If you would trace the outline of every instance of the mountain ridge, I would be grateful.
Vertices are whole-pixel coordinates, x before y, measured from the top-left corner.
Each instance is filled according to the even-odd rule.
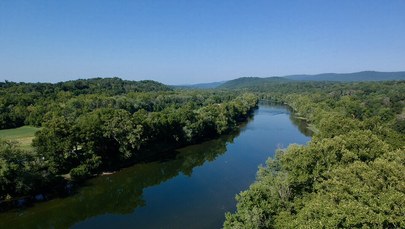
[[[361,72],[347,73],[325,73],[312,75],[306,74],[302,74],[282,76],[276,76],[260,78],[261,77],[243,77],[227,81],[217,88],[240,88],[256,86],[268,84],[277,84],[291,82],[299,82],[318,81],[341,82],[356,82],[379,81],[405,80],[405,71],[393,72],[362,71]]]
[[[405,71],[393,72],[389,72],[367,71],[360,71],[362,72],[346,73],[330,73],[312,74],[314,75],[306,74],[288,75],[282,77],[294,80],[309,81],[342,81],[346,82],[365,81],[375,81],[398,80],[405,80]]]

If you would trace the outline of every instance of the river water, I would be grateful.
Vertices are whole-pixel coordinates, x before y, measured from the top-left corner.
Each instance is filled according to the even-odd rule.
[[[0,214],[0,228],[220,228],[225,218],[225,212],[233,212],[236,208],[235,195],[241,191],[247,189],[254,180],[259,165],[264,164],[268,157],[273,156],[277,148],[286,148],[290,143],[304,144],[310,140],[310,135],[303,122],[295,118],[288,108],[283,106],[261,104],[249,121],[243,124],[237,132],[199,144],[186,147],[167,153],[161,160],[137,164],[108,176],[101,176],[88,181],[73,195],[35,204],[29,208],[12,210]]]

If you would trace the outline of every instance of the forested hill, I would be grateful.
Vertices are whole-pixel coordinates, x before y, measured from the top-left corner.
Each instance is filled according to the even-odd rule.
[[[350,73],[328,73],[313,75],[295,75],[285,76],[285,78],[293,80],[308,81],[342,81],[346,82],[365,81],[380,81],[401,80],[405,80],[405,71],[401,72],[387,72],[365,71],[360,72]]]
[[[221,88],[231,89],[244,88],[248,88],[270,84],[276,84],[288,82],[293,81],[282,77],[271,77],[267,78],[253,77],[243,77],[241,78],[240,78],[228,81],[218,87]]]
[[[265,78],[255,77],[244,77],[228,81],[219,86],[218,88],[234,89],[247,88],[268,88],[268,86],[278,86],[281,84],[294,82],[299,83],[303,81],[321,81],[328,82],[326,81],[335,82],[354,82],[377,81],[384,81],[401,80],[405,80],[405,72],[384,72],[366,71],[361,72],[351,73],[327,73],[315,75],[292,75],[280,77],[269,77]]]
[[[132,92],[168,91],[172,90],[171,87],[155,81],[150,80],[134,81],[125,80],[115,77],[113,78],[103,78],[81,79],[51,84],[53,83],[18,83],[6,81],[7,82],[0,82],[0,94],[7,93],[16,93],[20,92],[27,93],[35,92],[43,94],[51,94],[63,91],[67,92],[68,91],[76,95],[83,94],[97,94],[99,93],[111,95],[117,95]]]
[[[173,87],[182,88],[192,88],[205,89],[209,89],[216,88],[220,86],[226,82],[227,81],[222,81],[218,82],[204,83],[193,84],[185,85],[176,85]]]

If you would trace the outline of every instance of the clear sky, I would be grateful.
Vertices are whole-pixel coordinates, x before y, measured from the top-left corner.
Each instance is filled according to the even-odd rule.
[[[175,1],[171,0],[96,1],[86,0],[81,1],[63,0],[36,1],[0,0],[0,81],[55,82],[81,78],[117,76],[129,80],[153,79],[168,84],[183,84],[226,80],[246,76],[263,77],[304,73],[309,74],[332,72],[352,72],[366,70],[389,71],[405,71],[405,0],[312,0],[280,1],[194,0]]]

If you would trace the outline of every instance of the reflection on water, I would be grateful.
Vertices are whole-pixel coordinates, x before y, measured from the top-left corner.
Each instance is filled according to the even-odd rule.
[[[271,106],[271,107],[276,109],[280,109],[280,113],[268,112],[274,115],[276,115],[285,114],[285,110],[287,110],[290,114],[289,118],[293,125],[294,125],[298,128],[300,132],[306,136],[311,137],[314,133],[308,128],[308,124],[305,120],[305,119],[298,117],[293,113],[293,109],[290,107],[286,105],[265,100],[261,100],[260,103],[261,106]]]
[[[62,199],[58,199],[43,203],[39,203],[23,212],[10,212],[3,215],[0,219],[0,225],[26,226],[28,227],[36,225],[36,227],[41,228],[53,227],[58,228],[68,227],[87,218],[108,213],[121,214],[127,214],[133,212],[135,208],[146,205],[142,195],[144,188],[151,186],[157,185],[182,173],[187,176],[191,176],[194,167],[201,166],[204,162],[214,160],[218,155],[223,154],[226,150],[226,143],[231,142],[237,133],[206,142],[202,145],[196,145],[184,148],[165,156],[165,160],[136,165],[122,170],[119,173],[108,176],[103,176],[92,179],[82,188],[78,194]]]
[[[304,120],[303,119],[298,117],[293,114],[291,116],[290,114],[290,119],[293,124],[297,127],[298,127],[299,131],[305,135],[306,136],[311,136],[313,135],[313,131],[308,128],[308,123]]]
[[[74,195],[64,198],[36,204],[32,207],[22,210],[15,210],[0,214],[0,228],[65,228],[70,227],[87,228],[91,227],[106,228],[198,228],[216,228],[221,226],[226,211],[233,211],[235,207],[234,196],[253,182],[258,165],[264,162],[268,156],[271,156],[276,148],[293,142],[304,143],[310,140],[297,130],[296,125],[301,130],[305,130],[303,123],[293,118],[285,106],[261,105],[259,110],[255,112],[255,117],[246,124],[241,126],[240,131],[220,138],[184,148],[165,154],[164,159],[135,165],[124,169],[112,175],[98,177],[90,180]]]

